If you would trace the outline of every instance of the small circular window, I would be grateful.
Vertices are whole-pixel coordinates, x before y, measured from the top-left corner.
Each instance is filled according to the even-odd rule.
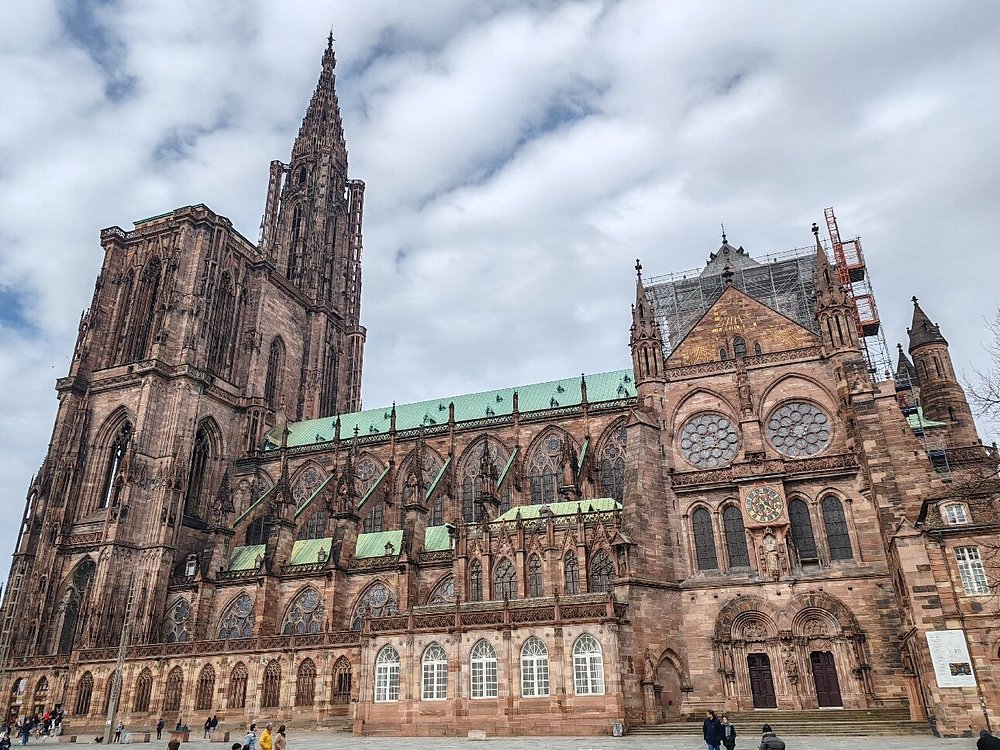
[[[767,432],[769,440],[776,450],[787,456],[794,458],[812,456],[822,451],[829,445],[831,437],[831,426],[829,417],[819,408],[808,402],[795,401],[782,404],[773,411],[767,423]]]
[[[696,415],[687,420],[682,427],[679,444],[681,453],[688,462],[701,469],[710,469],[724,466],[730,463],[736,455],[739,445],[739,438],[735,427],[724,414],[709,412]]]

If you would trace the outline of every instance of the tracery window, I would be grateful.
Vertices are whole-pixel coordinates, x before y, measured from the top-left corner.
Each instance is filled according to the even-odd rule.
[[[277,410],[281,391],[281,383],[285,354],[285,348],[281,338],[277,335],[270,344],[264,388],[264,397],[270,410]]]
[[[448,667],[447,657],[443,648],[438,643],[433,643],[425,650],[422,660],[422,700],[443,700],[447,698]]]
[[[211,341],[209,348],[208,368],[216,374],[226,376],[232,361],[233,343],[240,333],[236,324],[236,298],[231,277],[228,272],[223,272],[216,290],[212,318],[209,330]]]
[[[742,337],[736,336],[733,341],[733,350],[735,359],[745,358],[747,356],[748,352],[746,340]]]
[[[532,505],[555,502],[558,497],[558,487],[560,480],[562,468],[562,457],[565,450],[564,436],[558,432],[553,431],[543,437],[539,444],[528,458],[526,466],[527,483],[530,488]]]
[[[439,526],[444,525],[444,493],[439,491],[434,494],[433,502],[430,509],[430,515],[428,521],[428,526]]]
[[[431,593],[428,599],[428,604],[449,604],[455,602],[454,577],[450,575],[440,581]]]
[[[462,491],[462,518],[465,523],[480,523],[486,520],[485,510],[482,501],[482,482],[483,454],[485,449],[487,465],[491,466],[498,479],[509,459],[509,453],[503,445],[495,439],[477,440],[466,452],[461,469]],[[500,509],[501,513],[510,507],[510,490],[508,485],[499,493]],[[494,487],[494,495],[498,492]]]
[[[297,674],[295,704],[297,706],[313,706],[315,702],[315,686],[317,673],[314,662],[310,659],[306,658],[299,665]]]
[[[605,593],[612,590],[612,582],[615,574],[614,565],[611,558],[605,550],[598,550],[591,559],[589,589],[590,593]]]
[[[791,537],[800,562],[811,562],[818,560],[818,553],[812,526],[810,511],[807,504],[802,499],[794,499],[789,502],[788,508],[791,530]]]
[[[297,536],[297,540],[318,539],[326,538],[328,525],[329,513],[325,507],[320,507],[308,516],[305,522],[299,529]]]
[[[366,616],[375,618],[392,615],[398,613],[398,605],[394,593],[384,585],[380,583],[376,583],[363,595],[356,607],[351,623],[351,630],[361,630]]]
[[[738,507],[731,505],[726,507],[723,513],[724,528],[729,564],[731,568],[749,567],[750,565],[745,529],[742,514]]]
[[[497,565],[494,571],[494,598],[502,600],[514,600],[518,598],[517,585],[517,577],[515,569],[509,558],[504,558]]]
[[[91,671],[86,671],[80,679],[77,686],[77,698],[75,706],[74,715],[79,716],[85,716],[89,714],[93,688],[93,677]]]
[[[213,707],[214,699],[214,691],[216,675],[214,668],[210,665],[205,665],[200,672],[197,685],[195,703],[195,710],[208,710]]]
[[[600,645],[594,637],[589,634],[583,634],[576,641],[573,648],[574,680],[575,691],[576,695],[597,695],[604,694],[604,684],[603,657]]]
[[[315,467],[310,465],[305,468],[294,481],[292,489],[292,494],[297,506],[301,506],[306,500],[310,498],[325,478],[321,472]]]
[[[539,597],[544,596],[543,585],[543,571],[541,558],[536,554],[532,554],[528,561],[527,575],[528,593],[528,597]]]
[[[245,708],[246,704],[248,676],[248,672],[243,662],[238,662],[231,672],[228,696],[228,707],[233,708]]]
[[[470,582],[469,593],[469,601],[476,602],[483,601],[483,576],[481,563],[477,560],[473,560],[470,566],[469,578]]]
[[[852,548],[846,520],[840,500],[833,496],[826,496],[822,502],[822,511],[831,560],[848,560],[853,558]]]
[[[122,474],[123,464],[132,434],[132,426],[127,421],[120,429],[110,447],[107,462],[107,468],[105,476],[105,480],[100,498],[100,508],[112,507],[119,504],[121,492],[124,485]]]
[[[530,637],[523,645],[521,651],[521,691],[522,697],[547,697],[549,693],[549,657],[547,649],[544,643],[536,637]]]
[[[257,518],[248,525],[245,540],[247,546],[266,544],[271,532],[272,521],[271,517],[265,515]]]
[[[273,659],[266,666],[263,674],[261,704],[261,708],[275,708],[279,706],[280,702],[281,672],[281,666],[277,659]]]
[[[340,657],[334,665],[334,689],[333,702],[339,704],[349,703],[350,699],[352,686],[352,670],[349,661],[344,657]]]
[[[188,624],[191,613],[191,606],[187,599],[179,598],[168,610],[164,619],[163,632],[164,642],[169,643],[185,642],[189,640]]]
[[[385,503],[382,498],[373,498],[367,504],[369,507],[368,513],[365,515],[363,523],[363,532],[368,533],[379,532],[383,530],[384,523]]]
[[[377,654],[375,668],[374,702],[394,702],[399,700],[399,680],[400,660],[398,652],[390,646],[386,646]]]
[[[698,508],[692,516],[692,527],[695,545],[697,570],[718,570],[718,563],[711,517],[710,513],[705,508]]]
[[[59,644],[59,654],[69,654],[72,650],[79,625],[79,617],[82,604],[90,589],[96,570],[96,565],[92,560],[87,559],[76,568],[71,582],[65,591],[61,603],[63,611],[63,621],[60,633]]]
[[[248,594],[242,593],[227,607],[220,619],[217,638],[221,640],[229,639],[248,638],[253,637],[254,619],[254,603]]]
[[[566,594],[579,594],[579,568],[577,556],[573,551],[568,551],[564,557],[564,588]]]
[[[145,713],[149,711],[149,707],[153,682],[152,673],[148,668],[144,668],[137,678],[133,703],[133,713]]]
[[[197,431],[192,453],[187,486],[185,496],[183,514],[200,517],[202,513],[202,496],[204,489],[205,478],[210,451],[210,441],[206,429],[202,426]]]
[[[623,423],[619,428],[615,429],[604,442],[598,461],[601,486],[603,496],[613,498],[619,502],[623,502],[624,490],[626,431]]]
[[[146,265],[141,273],[137,294],[132,307],[130,325],[125,344],[123,362],[127,363],[143,359],[147,353],[152,331],[156,320],[156,311],[160,282],[161,260],[154,256]]]
[[[286,615],[281,632],[285,634],[301,635],[319,633],[323,625],[323,600],[316,588],[307,587],[294,598]]]
[[[364,456],[358,461],[355,471],[355,475],[356,487],[359,493],[359,498],[364,498],[380,475],[381,471],[380,467],[374,459],[368,456]]]
[[[179,666],[172,669],[168,675],[166,681],[164,694],[163,711],[167,713],[179,712],[181,702],[183,687],[183,670]]]
[[[829,418],[824,411],[809,402],[791,401],[782,404],[773,410],[767,422],[767,437],[776,450],[792,458],[801,458],[814,455],[826,449],[831,440],[831,428]]]
[[[113,693],[117,684],[120,680],[120,676],[113,672],[109,677],[108,677],[104,694],[104,699],[102,709],[102,714],[107,714]]]
[[[975,546],[955,548],[955,553],[960,576],[965,594],[970,595],[982,595],[990,593],[990,587],[979,548]]]
[[[497,659],[495,650],[489,642],[484,639],[477,642],[472,649],[470,656],[471,678],[471,689],[470,694],[472,699],[494,698],[498,697],[498,678]]]

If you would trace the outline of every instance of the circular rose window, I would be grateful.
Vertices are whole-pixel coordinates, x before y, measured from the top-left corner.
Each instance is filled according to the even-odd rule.
[[[703,469],[711,469],[729,464],[736,455],[739,444],[738,434],[734,426],[727,417],[719,413],[709,412],[694,416],[686,421],[682,428],[680,438],[680,450],[685,459],[694,466]]]
[[[808,402],[786,402],[772,412],[767,424],[768,437],[773,446],[784,455],[795,458],[815,455],[825,449],[829,444],[831,436],[830,418],[821,410]]]

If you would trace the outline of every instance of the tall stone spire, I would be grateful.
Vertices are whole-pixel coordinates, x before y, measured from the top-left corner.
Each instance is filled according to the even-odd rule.
[[[912,299],[914,307],[911,325],[908,330],[909,338],[909,350],[912,354],[916,349],[924,345],[935,343],[947,346],[947,342],[941,333],[939,326],[931,321],[919,305],[918,299],[915,295]]]
[[[296,160],[323,154],[332,156],[336,167],[345,175],[347,171],[347,152],[338,99],[335,89],[335,72],[336,62],[332,32],[328,38],[328,44],[323,56],[320,76],[299,130],[292,152],[292,164],[294,168]]]
[[[630,346],[632,353],[635,381],[641,400],[644,395],[643,391],[648,389],[648,384],[665,384],[665,367],[662,337],[659,326],[655,318],[653,307],[648,298],[641,276],[642,265],[637,259],[635,268],[637,273],[636,284],[636,301],[632,308],[632,324],[630,332]]]
[[[814,285],[816,294],[814,304],[814,310],[826,354],[858,352],[858,332],[852,304],[835,268],[830,264],[819,237],[819,226],[813,222],[812,229],[815,238],[816,264],[814,272]]]

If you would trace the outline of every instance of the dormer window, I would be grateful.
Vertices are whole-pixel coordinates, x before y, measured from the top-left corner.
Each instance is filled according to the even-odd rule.
[[[194,576],[196,572],[197,559],[195,555],[192,554],[187,557],[185,567],[185,576],[188,577]]]
[[[963,503],[949,503],[941,507],[942,518],[947,525],[959,525],[969,523],[969,515],[967,506]]]

